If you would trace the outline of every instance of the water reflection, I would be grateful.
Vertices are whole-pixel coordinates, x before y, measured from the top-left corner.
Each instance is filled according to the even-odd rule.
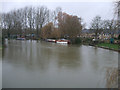
[[[79,46],[73,45],[62,45],[40,41],[20,41],[12,40],[6,45],[8,46],[4,49],[3,60],[3,87],[6,88],[15,88],[13,87],[20,88],[42,88],[46,87],[51,88],[55,87],[58,88],[62,87],[63,89],[64,87],[71,88],[87,88],[106,87],[106,82],[104,78],[106,75],[106,68],[110,67],[114,67],[117,68],[118,66],[118,56],[117,52],[102,49],[88,46],[82,46],[84,45]]]
[[[59,69],[60,67],[68,67],[69,69],[72,69],[77,67],[79,67],[80,70],[80,67],[82,65],[82,57],[81,57],[81,53],[79,52],[79,49],[75,47],[72,48],[71,47],[68,48],[67,46],[66,48],[63,48],[63,50],[62,49],[59,49],[59,52],[58,53],[56,53],[56,56],[58,58],[58,65],[59,65]],[[69,49],[70,48],[70,49]]]
[[[106,87],[108,88],[112,88],[110,87],[114,88],[118,88],[118,69],[116,68],[107,68],[106,73]]]
[[[2,89],[2,49],[0,49],[0,89]]]

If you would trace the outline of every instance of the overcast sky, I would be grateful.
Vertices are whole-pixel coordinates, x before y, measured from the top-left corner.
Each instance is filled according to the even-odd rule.
[[[61,1],[57,0],[3,0],[1,1],[0,2],[1,6],[2,6],[0,11],[3,12],[8,12],[14,9],[22,8],[23,7],[33,5],[31,6],[36,6],[43,5],[47,7],[52,10],[53,10],[57,7],[61,7],[63,11],[69,14],[73,15],[77,15],[78,17],[82,17],[84,22],[86,22],[88,28],[90,25],[90,23],[93,18],[97,15],[101,16],[103,20],[104,19],[112,19],[114,15],[114,6],[113,2],[116,0],[59,0]]]

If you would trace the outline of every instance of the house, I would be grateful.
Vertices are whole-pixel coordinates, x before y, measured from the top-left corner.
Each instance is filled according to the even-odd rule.
[[[97,38],[98,36],[98,38],[103,40],[110,39],[113,35],[113,37],[118,38],[119,34],[120,34],[120,30],[101,30],[98,34]],[[82,31],[82,32],[80,36],[80,37],[89,38],[95,38],[95,30],[89,29],[85,29],[83,30]]]

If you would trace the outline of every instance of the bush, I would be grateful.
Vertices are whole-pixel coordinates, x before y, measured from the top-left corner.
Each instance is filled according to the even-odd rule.
[[[85,42],[91,42],[93,40],[91,38],[87,38],[86,37]]]
[[[92,38],[82,38],[82,42],[85,43],[91,43],[92,42]]]
[[[70,39],[71,43],[74,44],[81,44],[81,39],[79,38],[72,38],[74,39]]]
[[[81,39],[79,38],[75,38],[75,44],[80,44],[81,43]]]
[[[118,40],[120,40],[120,34],[118,37]]]

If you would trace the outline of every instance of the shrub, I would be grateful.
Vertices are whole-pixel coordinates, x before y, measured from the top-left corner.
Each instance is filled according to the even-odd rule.
[[[74,38],[70,39],[71,43],[74,44],[80,44],[81,43],[81,39],[79,38]]]
[[[85,43],[91,43],[92,42],[92,38],[82,38],[82,42]]]
[[[75,44],[80,44],[81,43],[81,39],[79,38],[75,38]]]
[[[120,40],[120,34],[118,37],[118,40]]]

